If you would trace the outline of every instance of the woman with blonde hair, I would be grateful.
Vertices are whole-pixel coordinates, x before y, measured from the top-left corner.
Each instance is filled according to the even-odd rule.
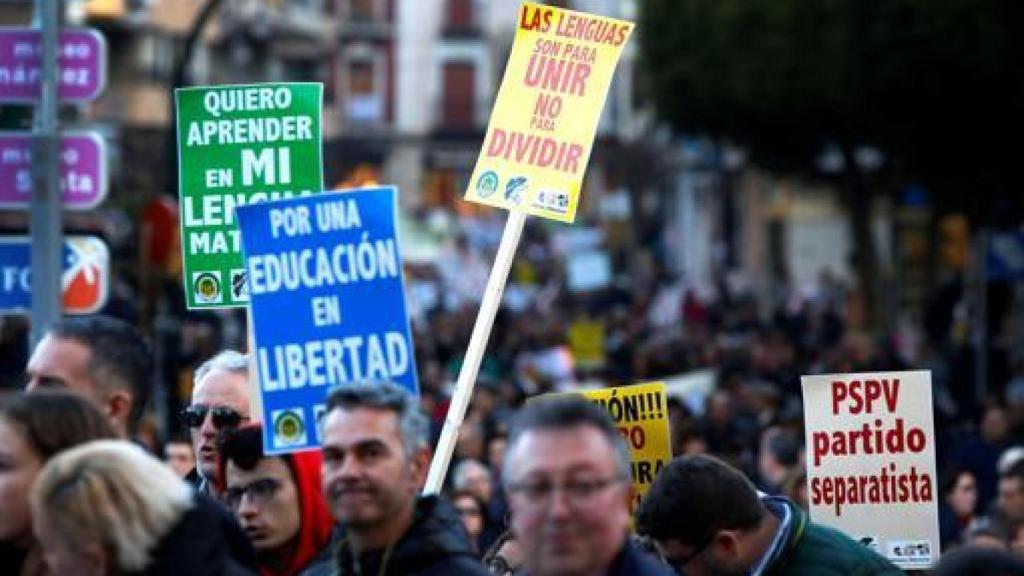
[[[218,527],[220,512],[210,500],[194,496],[192,489],[160,462],[134,445],[117,441],[96,441],[69,450],[51,459],[42,470],[32,491],[31,502],[36,537],[43,547],[46,562],[53,574],[77,574],[84,576],[169,575],[173,574],[238,576],[252,574],[230,557]]]

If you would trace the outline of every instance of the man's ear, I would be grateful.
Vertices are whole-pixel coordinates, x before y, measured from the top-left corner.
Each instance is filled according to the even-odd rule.
[[[719,558],[732,560],[737,558],[740,554],[740,549],[739,532],[734,530],[721,530],[715,535],[713,544]]]
[[[427,447],[423,447],[415,452],[410,459],[410,470],[413,478],[417,486],[421,487],[425,484],[432,458],[432,451]]]
[[[132,404],[132,397],[131,393],[125,390],[114,390],[106,397],[105,408],[106,415],[116,430],[127,433],[128,425]]]

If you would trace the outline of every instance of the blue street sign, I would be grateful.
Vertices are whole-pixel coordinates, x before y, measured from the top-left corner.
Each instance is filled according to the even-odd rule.
[[[1024,280],[1024,233],[1016,232],[994,234],[990,237],[986,251],[986,276],[988,280]]]
[[[105,243],[99,238],[90,236],[72,236],[64,238],[63,253],[63,270],[61,281],[64,311],[73,314],[89,314],[100,310],[107,301],[109,289],[109,251]],[[31,240],[28,236],[0,237],[0,313],[18,313],[27,314],[31,308],[32,297],[31,274]]]
[[[239,289],[248,289],[255,343],[255,357],[264,414],[264,450],[268,455],[316,448],[320,445],[319,426],[327,390],[341,383],[391,380],[418,394],[412,337],[405,307],[401,259],[396,231],[397,191],[394,186],[341,192],[235,207],[245,255],[247,282],[239,282]]]

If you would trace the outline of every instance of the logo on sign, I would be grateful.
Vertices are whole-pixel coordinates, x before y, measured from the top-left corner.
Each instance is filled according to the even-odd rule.
[[[535,208],[540,208],[564,214],[568,211],[569,203],[569,195],[566,191],[558,190],[543,189],[538,191],[533,203]]]
[[[499,182],[499,178],[496,172],[489,170],[480,175],[476,183],[476,193],[482,198],[486,198],[492,195],[498,190]]]
[[[105,244],[99,239],[88,237],[66,239],[65,269],[62,275],[61,284],[63,295],[63,303],[66,310],[81,313],[91,313],[100,309],[107,300],[107,282],[104,277],[109,264],[109,253]]]
[[[221,284],[221,275],[220,271],[193,272],[193,292],[197,302],[206,303],[220,303],[223,299]]]
[[[510,179],[506,184],[504,197],[506,201],[517,205],[521,203],[527,190],[528,181],[526,177],[521,176],[517,176]]]
[[[911,564],[927,566],[931,564],[932,558],[932,551],[931,543],[927,540],[900,540],[888,542],[888,557],[905,564]]]
[[[279,446],[292,446],[305,445],[307,441],[306,427],[302,410],[298,408],[286,409],[272,412],[272,419],[275,438],[275,444]]]
[[[246,279],[246,271],[243,269],[232,269],[230,273],[231,287],[231,296],[233,301],[238,302],[248,302],[249,298],[248,285]]]

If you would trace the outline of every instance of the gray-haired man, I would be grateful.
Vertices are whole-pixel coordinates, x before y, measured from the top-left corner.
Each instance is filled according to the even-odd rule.
[[[419,497],[430,461],[428,420],[419,412],[417,400],[400,387],[389,382],[362,385],[351,385],[336,389],[328,396],[322,441],[322,476],[324,495],[339,527],[329,555],[334,557],[331,568],[341,575],[364,574],[442,575],[487,575],[473,551],[459,516],[450,504],[434,496]]]
[[[210,358],[195,371],[191,405],[184,412],[184,422],[190,429],[197,467],[185,478],[200,491],[206,493],[214,493],[219,460],[218,440],[222,431],[229,428],[234,428],[250,420],[250,410],[251,394],[248,382],[248,357],[234,350],[225,350]]]

